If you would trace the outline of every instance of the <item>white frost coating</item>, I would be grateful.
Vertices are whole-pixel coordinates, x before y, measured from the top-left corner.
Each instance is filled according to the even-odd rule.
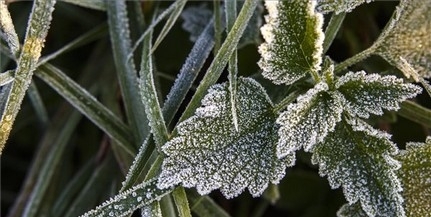
[[[394,76],[381,76],[377,74],[372,74],[368,75],[363,71],[358,72],[350,72],[340,78],[336,83],[336,89],[342,93],[346,100],[346,109],[351,115],[364,118],[368,118],[370,113],[378,115],[384,114],[382,109],[393,110],[399,110],[399,103],[409,98],[413,98],[423,90],[419,87],[408,83],[404,83],[402,79],[399,79]]]
[[[276,116],[273,112],[272,103],[260,84],[250,78],[238,78],[237,106],[239,131],[235,131],[231,118],[229,95],[227,84],[213,86],[202,101],[202,106],[197,110],[196,114],[178,125],[178,135],[164,145],[162,149],[167,156],[163,162],[162,169],[158,182],[158,188],[170,187],[181,183],[185,187],[195,187],[200,194],[206,194],[218,188],[226,198],[238,196],[246,187],[253,196],[261,195],[270,182],[276,184],[284,176],[286,167],[294,164],[294,154],[289,155],[282,159],[277,158],[275,151],[277,143],[277,126],[275,122]]]
[[[369,3],[373,1],[374,0],[317,0],[317,5],[316,10],[322,13],[327,13],[334,12],[337,14],[343,12],[350,12],[355,8],[360,5],[364,3]]]
[[[316,73],[320,70],[321,58],[323,50],[322,46],[324,37],[322,29],[323,21],[323,15],[315,12],[315,7],[316,3],[314,0],[304,1],[278,1],[268,0],[264,2],[269,14],[264,17],[267,23],[260,29],[265,42],[259,46],[259,52],[261,55],[261,59],[258,63],[263,72],[263,76],[271,80],[276,84],[291,84],[304,77],[310,72]]]
[[[343,110],[342,103],[342,96],[336,92],[328,91],[328,84],[321,82],[311,89],[306,93],[298,98],[296,103],[289,104],[285,112],[282,113],[277,120],[277,123],[281,125],[278,133],[279,135],[279,140],[277,148],[277,156],[281,158],[294,152],[302,147],[307,151],[310,151],[315,144],[322,141],[328,133],[334,130],[336,123],[341,120],[341,114]]]
[[[374,129],[363,121],[355,118],[351,120],[345,120],[339,123],[333,132],[329,133],[323,142],[316,145],[313,150],[312,163],[319,165],[319,172],[322,177],[326,175],[332,188],[343,187],[343,192],[350,206],[359,201],[364,212],[369,216],[391,216],[404,217],[405,213],[402,205],[403,201],[401,194],[402,189],[400,181],[395,173],[400,167],[400,163],[391,157],[398,152],[396,145],[391,142],[388,134]]]
[[[171,188],[165,189],[159,189],[156,187],[157,179],[153,179],[137,185],[130,189],[114,196],[107,201],[103,202],[102,205],[98,206],[94,209],[88,212],[80,217],[98,217],[113,216],[118,217],[127,216],[133,213],[135,210],[148,205],[155,201],[160,200],[163,196],[167,194],[172,190]],[[150,197],[143,197],[143,194],[150,195]]]

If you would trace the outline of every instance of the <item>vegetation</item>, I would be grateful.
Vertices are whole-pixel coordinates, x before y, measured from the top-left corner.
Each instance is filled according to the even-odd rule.
[[[0,0],[1,51],[0,56],[0,151],[2,162],[1,216],[241,216],[429,216],[431,196],[431,99],[431,0],[372,1],[368,0],[345,1],[325,0],[266,1],[256,0],[234,1],[168,1],[38,0],[32,1]]]

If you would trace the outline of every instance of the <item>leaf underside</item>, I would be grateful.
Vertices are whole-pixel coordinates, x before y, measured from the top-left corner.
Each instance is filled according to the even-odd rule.
[[[382,115],[384,111],[381,109],[395,110],[399,110],[399,103],[407,99],[415,96],[421,92],[421,88],[415,85],[407,83],[404,83],[402,79],[399,79],[394,76],[382,76],[375,74],[366,75],[364,71],[354,73],[350,72],[339,79],[336,84],[337,90],[342,93],[346,101],[346,109],[351,115],[364,118],[368,118],[369,114]]]
[[[269,14],[265,16],[266,24],[260,29],[265,42],[259,47],[259,51],[262,57],[258,64],[263,71],[263,76],[277,84],[291,84],[304,77],[309,73],[313,72],[317,73],[320,69],[323,39],[324,36],[322,31],[323,15],[315,12],[315,1],[279,1],[267,0],[265,4]]]
[[[429,216],[431,208],[431,137],[427,137],[426,143],[411,143],[407,144],[407,150],[402,152],[397,158],[402,164],[402,166],[398,173],[402,182],[403,188],[404,204],[407,216],[413,217],[418,216]]]
[[[401,185],[396,175],[395,170],[399,168],[400,164],[390,156],[396,154],[398,149],[389,139],[389,135],[374,129],[364,122],[358,119],[348,120],[344,118],[337,126],[334,131],[328,134],[324,141],[316,145],[313,151],[312,162],[319,165],[319,172],[322,176],[326,175],[332,188],[337,188],[342,185],[344,194],[349,204],[360,202],[362,208],[368,216],[404,216],[404,211],[402,206]]]
[[[219,188],[226,198],[237,197],[246,187],[253,196],[260,196],[269,183],[278,183],[285,173],[286,166],[294,165],[294,155],[292,154],[281,159],[277,158],[275,151],[277,140],[277,127],[275,123],[276,116],[272,110],[272,103],[261,86],[255,80],[241,77],[238,81],[237,98],[237,112],[239,123],[239,131],[236,131],[233,125],[227,84],[214,85],[202,101],[203,106],[197,110],[195,115],[178,125],[178,135],[161,147],[167,156],[164,160],[158,186],[163,189],[180,183],[186,187],[196,187],[200,194],[206,194]]]

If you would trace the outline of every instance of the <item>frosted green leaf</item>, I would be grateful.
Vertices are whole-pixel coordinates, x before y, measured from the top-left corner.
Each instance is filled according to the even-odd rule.
[[[400,166],[399,162],[390,157],[398,152],[397,147],[390,140],[390,135],[372,128],[371,126],[358,119],[349,120],[343,119],[336,127],[334,131],[328,134],[324,141],[316,145],[313,150],[312,163],[319,165],[319,172],[321,176],[327,176],[330,186],[333,188],[343,187],[343,192],[349,204],[360,202],[362,208],[368,216],[405,216],[404,210],[402,206],[403,200],[401,196],[401,184],[395,172]]]
[[[373,114],[380,115],[384,114],[382,108],[390,110],[399,110],[399,103],[409,98],[415,97],[419,93],[421,92],[421,88],[415,85],[407,83],[404,83],[402,79],[399,79],[394,76],[381,76],[377,74],[372,74],[368,75],[363,71],[358,72],[350,72],[340,78],[336,83],[337,90],[341,92],[346,100],[346,104],[345,108],[351,115],[364,118],[368,118],[370,113]]]
[[[261,195],[270,182],[276,184],[284,176],[286,167],[294,164],[294,153],[281,159],[277,158],[275,151],[277,143],[277,134],[276,115],[273,111],[273,105],[261,85],[249,78],[239,78],[237,89],[237,110],[239,131],[235,130],[232,120],[228,88],[228,84],[219,84],[212,86],[202,101],[202,107],[198,108],[196,114],[178,125],[178,135],[164,145],[162,149],[167,156],[164,161],[158,184],[159,188],[166,188],[180,183],[186,187],[196,187],[199,194],[206,194],[218,188],[226,198],[237,197],[246,187],[253,196]]]
[[[409,76],[408,72],[405,72],[400,64],[400,58],[404,58],[420,75],[426,78],[431,78],[431,0],[401,0],[391,20],[377,41],[377,53],[393,65],[398,67],[402,71],[406,73],[407,77]]]
[[[153,201],[158,201],[165,195],[169,193],[173,189],[169,188],[165,189],[160,189],[156,187],[157,179],[153,179],[135,186],[132,188],[113,197],[101,205],[90,211],[80,217],[105,217],[109,216],[116,217],[129,216],[136,210],[142,207],[149,206]]]
[[[363,210],[360,204],[361,203],[356,202],[356,203],[349,205],[350,204],[345,204],[339,209],[337,213],[337,217],[368,217],[368,216]]]
[[[327,13],[334,12],[337,14],[341,12],[350,12],[355,8],[360,5],[364,3],[369,3],[373,1],[374,0],[317,0],[317,5],[316,10],[322,13]]]
[[[308,152],[317,143],[322,141],[329,132],[334,130],[336,123],[340,121],[342,110],[343,112],[342,96],[337,92],[328,91],[328,84],[321,82],[311,89],[306,93],[298,98],[296,103],[289,104],[285,112],[282,113],[277,120],[277,123],[281,125],[278,133],[280,137],[277,148],[277,157],[283,157],[290,154],[303,147]]]
[[[407,143],[406,151],[402,151],[397,158],[402,164],[401,168],[398,172],[403,186],[404,206],[405,207],[407,216],[413,217],[420,216],[429,216],[431,209],[431,137],[427,137],[426,143]]]
[[[291,84],[307,75],[307,73],[317,73],[320,69],[322,51],[322,47],[324,35],[322,29],[323,19],[323,15],[315,12],[316,1],[301,0],[293,1],[282,1],[266,0],[265,4],[269,14],[265,16],[266,24],[260,29],[265,42],[259,48],[261,58],[258,64],[263,71],[263,76],[277,84]]]
[[[181,16],[184,21],[182,25],[183,29],[190,33],[190,41],[195,42],[207,25],[211,20],[213,16],[213,12],[207,7],[207,4],[202,4],[198,6],[192,6],[185,8]],[[237,47],[241,48],[249,44],[258,44],[260,41],[260,34],[259,29],[262,25],[263,7],[260,2],[257,6],[255,11],[250,19],[248,24],[241,37]],[[237,1],[237,11],[239,11],[243,5],[244,1]]]

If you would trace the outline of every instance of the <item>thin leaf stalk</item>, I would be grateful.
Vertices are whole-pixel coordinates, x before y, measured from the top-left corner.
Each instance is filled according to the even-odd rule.
[[[351,57],[340,63],[335,66],[334,72],[335,74],[340,72],[349,67],[367,58],[375,53],[377,49],[377,44],[373,44],[372,46]]]
[[[42,48],[52,19],[52,14],[56,0],[36,0],[33,4],[32,12],[31,13],[24,43],[21,54],[18,60],[17,67],[15,71],[15,78],[13,81],[9,97],[6,103],[4,113],[0,121],[0,156],[6,143],[16,117],[20,109],[23,99],[32,79],[33,73],[36,68],[36,64],[40,57]]]
[[[323,53],[326,53],[336,36],[344,20],[346,13],[347,12],[342,12],[337,14],[335,13],[334,12],[325,30],[325,36],[323,44]]]

